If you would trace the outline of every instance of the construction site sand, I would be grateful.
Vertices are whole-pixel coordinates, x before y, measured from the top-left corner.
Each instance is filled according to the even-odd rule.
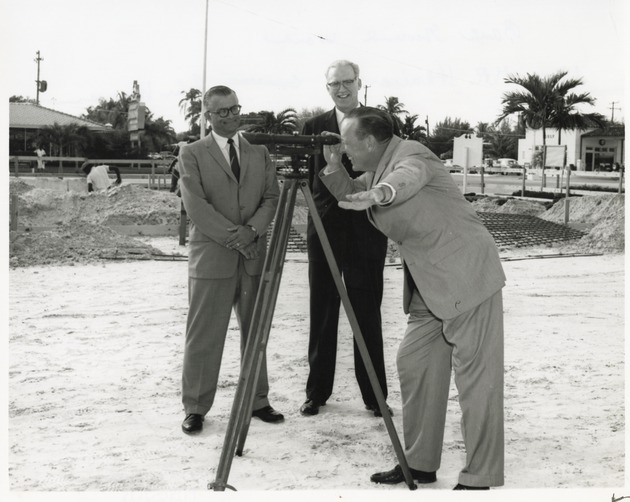
[[[149,243],[163,241],[158,248],[186,254],[174,237],[141,240],[108,233],[104,221],[148,221],[162,222],[178,220],[179,199],[169,194],[128,187],[117,201],[100,196],[21,194],[23,223],[57,225],[58,249],[72,257],[66,264],[45,251],[51,240],[32,239],[27,258],[12,254],[14,265],[9,271],[8,402],[8,476],[10,492],[24,498],[37,494],[40,500],[85,498],[86,492],[118,499],[145,492],[145,500],[178,500],[186,497],[209,498],[208,483],[215,481],[240,367],[238,327],[235,318],[230,321],[216,400],[199,437],[188,437],[179,430],[183,414],[180,399],[181,366],[187,308],[187,265],[186,261],[102,260],[82,249],[95,244],[75,238],[77,214],[91,232],[88,238],[142,247],[151,253]],[[625,493],[624,332],[624,247],[611,253],[544,259],[558,249],[527,249],[502,252],[507,281],[504,293],[505,329],[505,369],[506,479],[505,488],[494,493],[504,500],[607,500]],[[287,257],[267,349],[272,405],[285,414],[285,423],[272,426],[253,419],[242,456],[233,459],[228,482],[240,491],[232,495],[239,500],[295,500],[295,496],[324,500],[380,500],[384,497],[405,500],[444,500],[465,460],[456,387],[452,384],[439,480],[412,493],[403,485],[373,485],[368,478],[374,472],[391,468],[397,461],[384,422],[364,410],[354,376],[351,329],[344,314],[341,318],[334,394],[317,417],[303,418],[299,412],[308,373],[308,264],[302,252]],[[394,425],[402,443],[401,406],[395,359],[406,321],[402,308],[402,271],[396,265],[385,267],[385,288],[382,311],[386,368]],[[572,205],[585,221],[598,210],[607,229],[623,228],[623,199],[615,195],[592,198]],[[562,219],[563,209],[551,209],[545,217]],[[508,201],[495,209],[505,211],[518,202]]]

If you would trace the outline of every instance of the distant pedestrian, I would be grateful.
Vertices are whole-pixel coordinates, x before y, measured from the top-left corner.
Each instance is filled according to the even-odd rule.
[[[46,156],[46,151],[40,146],[38,146],[34,152],[37,156],[37,167],[38,171],[41,170],[45,170],[45,163],[43,159],[44,156]]]

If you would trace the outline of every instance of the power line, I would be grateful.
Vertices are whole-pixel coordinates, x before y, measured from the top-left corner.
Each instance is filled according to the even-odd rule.
[[[615,109],[620,110],[621,110],[621,107],[619,107],[615,108],[615,104],[620,102],[612,101],[611,103],[611,107],[608,108],[611,109],[611,122],[615,123],[614,122],[614,115]]]
[[[482,135],[502,136],[507,137],[517,137],[521,138],[523,135],[511,133],[505,133],[497,131],[488,130],[481,132],[476,128],[463,129],[457,128],[451,128],[438,125],[434,125],[434,135],[435,133],[435,129],[441,130],[454,131],[458,132],[467,133],[475,132]]]

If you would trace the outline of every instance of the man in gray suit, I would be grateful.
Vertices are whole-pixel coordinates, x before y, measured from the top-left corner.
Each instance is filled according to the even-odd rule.
[[[405,281],[403,300],[405,313],[409,314],[407,328],[397,354],[397,365],[401,389],[405,451],[413,477],[421,483],[435,482],[440,463],[451,372],[453,368],[462,414],[462,431],[466,452],[466,463],[459,475],[457,490],[483,489],[504,484],[503,362],[503,325],[502,290],[506,280],[493,239],[438,158],[420,143],[401,139],[393,134],[392,120],[386,112],[374,108],[362,107],[349,112],[341,127],[342,145],[324,148],[327,164],[320,177],[343,208],[368,211],[370,221],[398,245],[404,267]],[[405,480],[400,465],[391,470],[374,474],[371,479],[377,483],[395,484]],[[354,169],[366,172],[352,180],[340,162],[343,151],[352,160]]]
[[[226,86],[214,86],[203,97],[212,131],[205,138],[181,147],[179,156],[181,197],[191,222],[189,249],[189,308],[187,320],[182,383],[182,398],[186,416],[181,428],[187,435],[202,431],[204,417],[213,405],[228,325],[233,307],[241,330],[241,353],[244,351],[266,252],[266,231],[275,214],[279,196],[279,189],[275,171],[266,147],[252,145],[236,133],[240,124],[240,106],[236,93]],[[281,422],[284,417],[270,406],[267,395],[269,391],[265,358],[263,359],[254,398],[253,415],[266,422]]]

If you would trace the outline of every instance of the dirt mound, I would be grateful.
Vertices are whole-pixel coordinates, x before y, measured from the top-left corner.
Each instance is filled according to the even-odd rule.
[[[27,231],[16,233],[11,237],[10,250],[10,267],[21,267],[45,265],[70,265],[91,263],[108,259],[134,259],[150,259],[163,253],[157,249],[129,237],[119,234],[106,226],[93,224],[76,219],[66,225],[50,230],[34,232]]]
[[[135,185],[123,185],[118,192],[110,196],[104,193],[61,192],[34,187],[19,180],[10,179],[10,195],[17,195],[18,217],[18,232],[10,232],[10,267],[55,264],[87,263],[107,258],[134,259],[148,258],[161,252],[131,237],[114,232],[108,225],[143,225],[178,224],[180,214],[180,199],[173,194],[152,190]]]
[[[563,250],[586,252],[623,252],[625,248],[625,196],[620,194],[606,194],[581,197],[571,197],[569,203],[569,224],[579,224],[588,234],[578,241],[567,245]],[[565,200],[563,199],[555,204],[540,217],[549,221],[560,223],[564,223],[565,215]]]
[[[519,199],[500,199],[489,197],[483,197],[472,201],[472,205],[476,212],[482,212],[500,213],[511,214],[521,214],[537,216],[545,212],[547,208],[544,204],[538,202]]]
[[[52,264],[86,263],[108,258],[135,259],[147,258],[160,254],[158,250],[132,237],[116,233],[109,227],[117,225],[178,225],[180,216],[180,198],[169,192],[152,190],[133,184],[123,185],[118,192],[110,196],[103,193],[60,192],[34,187],[16,178],[10,178],[10,195],[17,195],[19,231],[10,233],[10,267]],[[596,195],[571,198],[569,221],[589,233],[583,239],[564,246],[562,250],[586,252],[624,252],[624,195]],[[560,201],[547,210],[544,203],[512,198],[480,197],[470,202],[477,212],[488,212],[533,215],[556,223],[564,223],[564,201]],[[302,196],[299,196],[294,211],[293,224],[305,224],[309,213]],[[397,254],[396,246],[390,243],[390,262]]]
[[[52,190],[32,187],[29,191],[23,188],[24,182],[18,182],[15,193],[13,180],[9,191],[18,195],[19,226],[29,227],[38,226],[63,225],[77,218],[83,221],[95,224],[133,225],[158,224],[170,224],[179,222],[180,206],[180,199],[172,194],[145,188],[135,185],[123,185],[118,192],[110,196],[104,193],[57,192]]]
[[[601,194],[578,197],[571,197],[569,201],[569,221],[572,223],[583,223],[595,225],[603,219],[623,219],[625,206],[625,200],[624,195],[618,194]],[[565,213],[565,199],[561,199],[540,217],[546,220],[558,223],[564,223]]]
[[[21,195],[33,189],[33,186],[19,179],[11,177],[10,180],[10,194]]]

